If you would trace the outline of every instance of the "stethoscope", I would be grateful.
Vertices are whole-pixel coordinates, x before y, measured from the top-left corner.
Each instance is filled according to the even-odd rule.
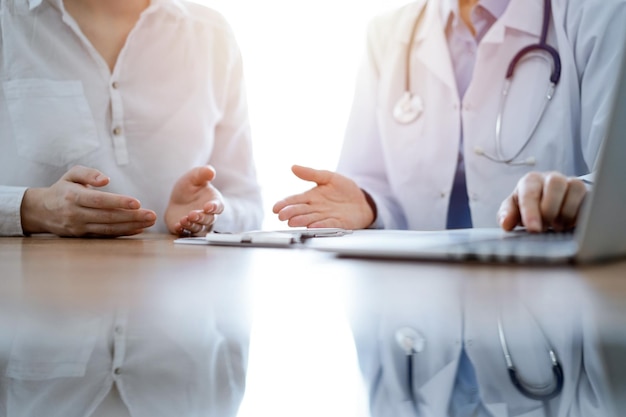
[[[532,387],[521,379],[518,375],[509,350],[503,328],[500,316],[498,319],[498,330],[501,347],[505,360],[510,380],[517,390],[528,398],[539,401],[548,401],[559,395],[562,390],[564,381],[563,371],[555,352],[551,346],[548,347],[548,352],[552,366],[552,372],[554,376],[553,383],[538,387]]]
[[[507,343],[501,320],[498,316],[498,330],[501,348],[503,353],[509,377],[513,385],[521,394],[530,399],[544,402],[544,403],[558,396],[563,389],[564,379],[562,367],[552,347],[548,345],[548,353],[552,366],[552,372],[554,376],[554,380],[550,383],[540,386],[532,386],[519,377],[510,352]],[[402,327],[396,331],[395,336],[397,343],[404,352],[407,360],[407,381],[409,393],[409,398],[412,403],[416,405],[416,401],[413,390],[413,366],[414,356],[424,350],[426,345],[426,340],[424,336],[412,327]],[[544,339],[547,339],[544,333]]]
[[[501,94],[495,129],[495,155],[485,152],[480,146],[474,149],[475,153],[492,161],[509,165],[535,165],[536,161],[534,157],[530,157],[521,161],[517,159],[529,143],[542,119],[548,104],[552,99],[561,74],[561,63],[558,51],[547,44],[547,36],[551,14],[551,0],[544,0],[544,9],[541,35],[539,43],[526,46],[515,55],[509,65],[505,76],[505,80]],[[505,156],[502,150],[502,119],[514,73],[518,63],[524,59],[529,58],[531,53],[546,60],[552,66],[549,85],[539,113],[528,136],[521,147],[513,156]],[[425,10],[427,6],[423,6],[419,15],[412,28],[411,35],[407,48],[405,63],[405,79],[404,92],[393,109],[394,119],[401,124],[409,124],[416,120],[421,114],[423,110],[423,101],[419,96],[412,93],[410,89],[410,60],[416,32]]]

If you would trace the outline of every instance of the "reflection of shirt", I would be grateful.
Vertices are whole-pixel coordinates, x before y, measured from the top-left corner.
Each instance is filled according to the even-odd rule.
[[[132,30],[112,72],[70,15],[66,13],[61,0],[3,0],[1,19],[2,38],[0,44],[0,169],[0,235],[21,235],[20,207],[25,187],[43,187],[52,185],[72,166],[78,164],[98,169],[112,179],[106,190],[139,198],[144,207],[155,210],[159,218],[155,230],[166,232],[162,219],[174,182],[192,167],[210,163],[216,168],[217,176],[214,182],[225,198],[225,212],[216,220],[215,229],[227,231],[258,229],[262,213],[259,188],[255,177],[240,55],[232,33],[221,16],[201,6],[176,0],[153,0]]]
[[[510,0],[482,0],[472,9],[471,18],[476,34],[474,37],[461,18],[457,0],[443,1],[442,9],[443,21],[447,22],[446,29],[446,36],[452,64],[455,75],[459,96],[462,100],[471,81],[476,59],[476,53],[478,44],[498,18],[502,16]],[[450,403],[449,413],[451,417],[469,417],[490,416],[481,401],[474,368],[463,347],[461,354]],[[472,227],[471,218],[466,186],[461,137],[457,169],[450,199],[447,228],[459,228]]]
[[[249,334],[249,326],[241,293],[234,293],[225,282],[214,280],[177,279],[170,282],[135,277],[131,273],[125,278],[134,285],[111,287],[101,284],[92,284],[105,295],[84,290],[85,297],[74,305],[72,301],[48,296],[45,303],[25,297],[18,310],[8,315],[15,315],[13,330],[2,335],[11,339],[10,352],[0,351],[0,415],[7,417],[155,417],[164,416],[235,417],[244,392]],[[57,287],[70,294],[72,289],[65,289],[67,282],[58,279]],[[122,307],[116,307],[120,298]]]

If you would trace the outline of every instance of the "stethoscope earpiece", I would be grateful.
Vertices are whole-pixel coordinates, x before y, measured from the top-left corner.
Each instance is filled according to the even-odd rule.
[[[423,111],[423,102],[420,96],[414,95],[407,91],[406,90],[402,96],[394,107],[393,112],[394,119],[399,123],[404,124],[408,124],[416,120],[420,116]]]
[[[482,156],[494,162],[500,163],[504,163],[511,166],[532,166],[536,165],[536,158],[532,156],[525,159],[521,161],[517,161],[513,158],[509,159],[502,159],[496,156],[491,155],[487,153],[480,147],[476,146],[474,149],[474,153],[479,156]]]

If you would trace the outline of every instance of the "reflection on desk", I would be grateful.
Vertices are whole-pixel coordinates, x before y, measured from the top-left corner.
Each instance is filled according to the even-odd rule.
[[[263,249],[175,245],[171,236],[145,234],[132,238],[104,240],[48,237],[0,238],[0,416],[63,416],[118,415],[115,407],[121,405],[131,416],[302,416],[390,416],[447,415],[462,346],[473,364],[484,409],[495,416],[610,416],[623,400],[614,395],[624,389],[624,338],[625,262],[584,268],[503,266],[338,259],[332,255],[304,249]],[[545,402],[527,399],[510,382],[498,332],[498,319],[502,322],[507,344],[521,380],[531,385],[551,384],[553,380],[548,349],[553,348],[563,368],[563,389],[555,398]],[[398,342],[398,330],[409,328],[422,339],[408,368],[407,353]],[[101,403],[113,386],[120,394],[110,402]]]

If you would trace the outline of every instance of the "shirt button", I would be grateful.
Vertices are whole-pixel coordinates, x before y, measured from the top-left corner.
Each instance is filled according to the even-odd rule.
[[[119,368],[115,368],[114,370],[114,374],[116,375],[120,375],[121,373],[121,368],[117,367]]]
[[[111,82],[113,83],[111,84],[113,89],[118,89],[119,85],[117,81],[113,81],[115,82]]]
[[[122,131],[123,130],[119,127],[115,127],[113,130],[113,134],[116,135],[120,135]]]
[[[116,326],[115,329],[115,333],[119,335],[123,333],[123,327],[121,326]]]
[[[441,191],[440,196],[441,198],[445,198],[446,197],[446,193],[445,191]]]

